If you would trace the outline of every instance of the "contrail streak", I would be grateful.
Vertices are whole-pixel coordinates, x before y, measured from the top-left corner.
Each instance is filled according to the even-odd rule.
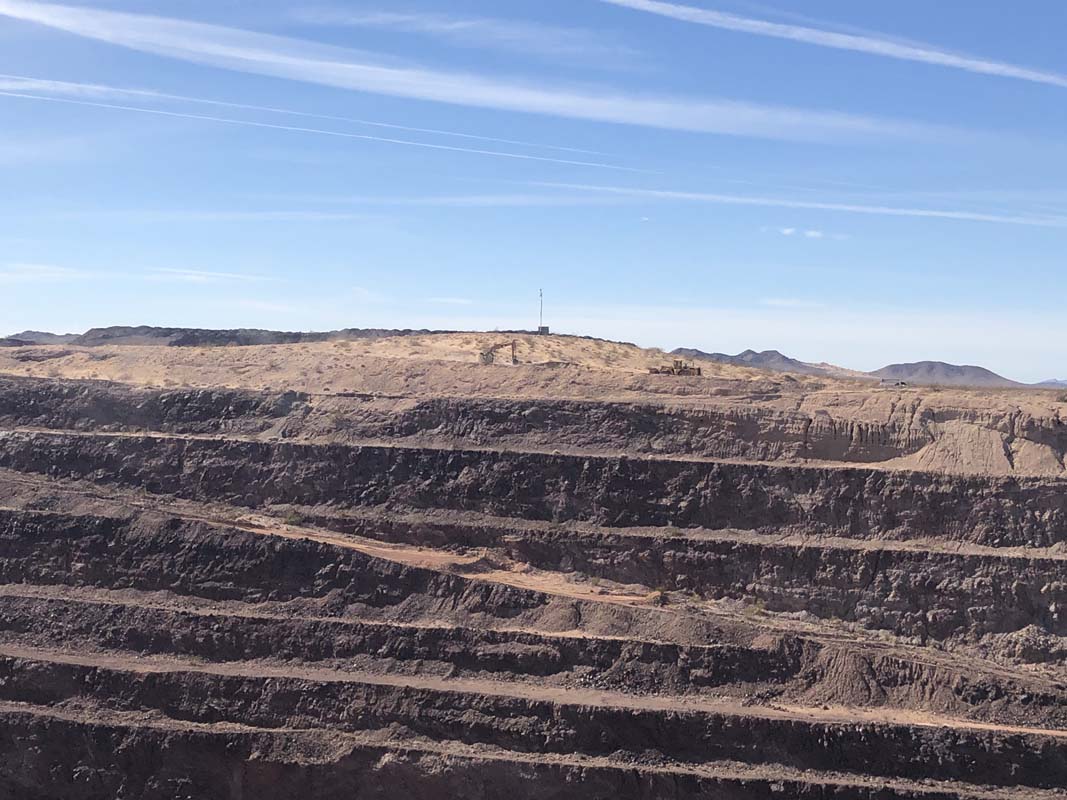
[[[830,211],[885,216],[942,219],[1063,229],[1067,227],[1067,217],[1035,217],[1000,215],[966,211],[927,209],[812,201],[724,194],[642,189],[621,187],[564,183],[539,182],[534,185],[553,188],[585,191],[632,197],[643,197],[652,200],[680,200],[729,205],[769,207]]]
[[[308,112],[275,107],[209,99],[159,92],[153,90],[133,89],[103,85],[44,79],[0,73],[0,89],[38,91],[53,89],[92,94],[108,94],[148,98],[272,113],[341,122],[419,133],[463,138],[473,140],[591,155],[609,155],[601,151],[507,139],[453,131],[415,127],[349,117]],[[24,87],[5,86],[2,81],[16,81],[26,83]]]
[[[335,137],[400,145],[443,151],[457,152],[537,162],[543,162],[633,172],[645,172],[645,170],[603,163],[563,159],[437,144],[296,126],[282,125],[229,118],[170,111],[68,98],[53,97],[16,92],[0,91],[0,96],[140,113],[153,115],[275,130],[331,136]]]
[[[1067,75],[1033,69],[973,56],[949,52],[932,45],[904,42],[873,35],[858,35],[805,26],[778,23],[658,0],[599,0],[608,4],[646,12],[682,21],[716,28],[866,54],[957,69],[975,73],[1002,77],[1067,88]]]

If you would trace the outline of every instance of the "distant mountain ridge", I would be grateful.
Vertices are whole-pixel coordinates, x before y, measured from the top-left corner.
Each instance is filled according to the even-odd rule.
[[[920,385],[965,386],[984,388],[1023,388],[1067,388],[1067,381],[1052,380],[1037,384],[1027,384],[1011,380],[980,366],[951,364],[937,361],[892,364],[872,372],[859,372],[830,364],[805,362],[787,356],[776,350],[756,351],[749,349],[735,355],[708,352],[693,348],[677,348],[671,353],[684,358],[710,360],[720,363],[774,371],[825,377],[849,377],[898,382]]]
[[[741,366],[750,366],[779,371],[786,371],[809,374],[815,370],[807,364],[798,360],[788,357],[776,350],[758,352],[750,349],[733,356],[722,353],[710,353],[690,348],[679,348],[672,351],[672,355],[676,355],[688,358],[699,358]]]
[[[804,362],[787,356],[776,350],[768,350],[759,352],[749,349],[735,355],[720,353],[710,353],[692,348],[677,348],[670,353],[684,358],[708,360],[731,365],[825,377],[867,377],[864,373],[825,363]]]

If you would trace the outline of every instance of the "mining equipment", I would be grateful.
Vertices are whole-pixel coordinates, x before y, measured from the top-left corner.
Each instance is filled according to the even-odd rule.
[[[702,368],[686,362],[680,359],[675,359],[671,365],[649,368],[649,373],[655,375],[696,376],[702,376]]]
[[[480,362],[484,365],[491,365],[495,363],[496,355],[498,351],[508,347],[510,344],[511,352],[511,365],[518,365],[517,350],[517,340],[512,340],[510,343],[506,342],[496,344],[484,351],[480,353]]]

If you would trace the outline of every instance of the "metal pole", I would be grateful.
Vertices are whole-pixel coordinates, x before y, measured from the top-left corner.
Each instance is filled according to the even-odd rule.
[[[540,306],[539,319],[539,329],[543,327],[543,289],[539,289]]]

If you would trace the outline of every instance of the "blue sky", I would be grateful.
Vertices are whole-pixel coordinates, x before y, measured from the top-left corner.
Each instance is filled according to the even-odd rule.
[[[724,350],[776,348],[798,357],[871,370],[891,361],[934,359],[983,364],[1020,380],[1065,375],[1062,277],[1067,241],[1067,56],[1059,36],[1067,25],[1067,5],[1057,0],[1024,0],[1011,6],[950,0],[862,4],[837,0],[778,3],[634,0],[254,2],[237,0],[52,4],[0,0],[0,334],[29,327],[67,331],[111,323],[311,329],[346,327],[512,328],[536,325],[537,288],[546,289],[546,322],[556,329],[663,346]]]

